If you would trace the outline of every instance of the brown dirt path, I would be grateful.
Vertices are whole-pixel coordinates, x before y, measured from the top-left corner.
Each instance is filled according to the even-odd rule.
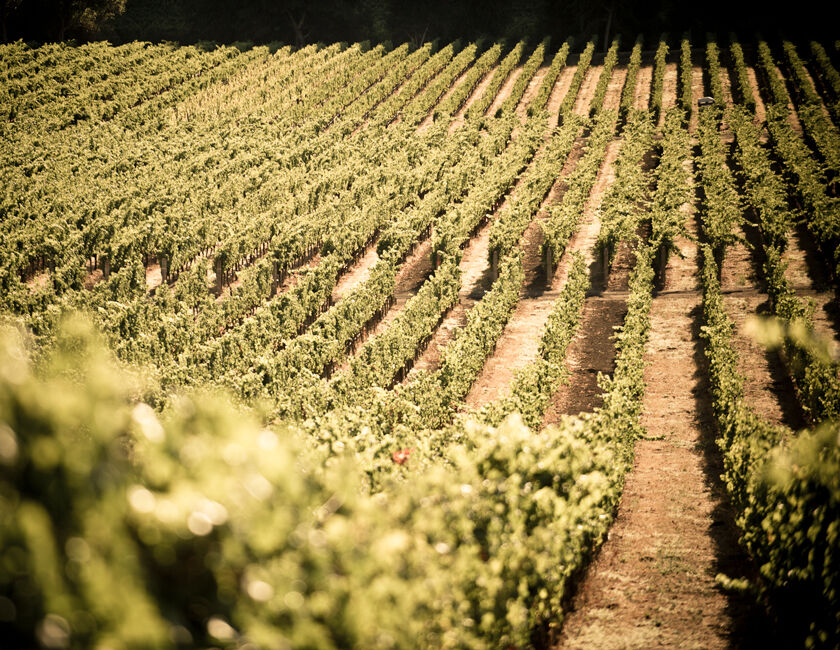
[[[588,116],[590,104],[602,72],[603,70],[603,65],[591,65],[587,71],[582,84],[581,85],[573,108],[573,112],[581,116]]]
[[[623,90],[627,77],[627,68],[623,66],[616,66],[613,71],[604,100],[604,108],[618,110],[620,103]]]
[[[532,361],[537,356],[540,337],[556,300],[565,284],[569,265],[569,255],[565,253],[550,279],[546,279],[540,249],[544,239],[540,223],[546,216],[545,211],[548,206],[560,201],[567,188],[566,180],[583,154],[584,139],[580,138],[570,153],[549,193],[541,205],[536,217],[527,228],[523,238],[525,281],[522,288],[519,301],[495,347],[465,399],[467,406],[477,408],[501,396],[507,391],[515,371]],[[590,227],[587,232],[589,237],[575,235],[570,243],[569,250],[577,250],[584,245],[589,252],[598,231],[592,236]]]
[[[672,255],[666,268],[665,290],[654,297],[651,308],[651,334],[646,350],[644,411],[642,421],[649,438],[636,441],[633,470],[628,474],[616,519],[602,548],[581,582],[564,625],[558,648],[727,648],[753,638],[759,620],[745,599],[729,595],[716,587],[715,576],[720,572],[741,577],[746,563],[738,546],[738,532],[719,477],[722,469],[714,439],[716,435],[700,331],[702,319],[701,296],[697,289],[697,247],[690,239],[682,238],[677,243],[685,257]],[[687,214],[689,231],[696,235],[695,221]]]
[[[524,66],[516,66],[511,72],[505,81],[485,114],[490,116],[494,115],[504,102],[510,95],[517,80],[521,74]]]
[[[572,80],[576,71],[576,66],[566,66],[561,72],[556,81],[546,105],[546,109],[549,114],[548,122],[550,127],[556,126],[558,119],[559,111],[564,99],[570,88]]]
[[[488,255],[490,222],[484,224],[470,241],[463,253],[460,264],[461,274],[461,285],[457,302],[444,318],[433,334],[428,346],[415,362],[403,383],[410,381],[419,370],[434,371],[438,367],[443,349],[453,338],[457,329],[465,325],[467,314],[471,307],[482,298],[492,285],[492,278]]]
[[[569,382],[560,386],[553,396],[543,419],[543,426],[558,422],[562,415],[591,411],[601,403],[600,390],[597,385],[597,372],[612,373],[614,366],[614,349],[610,338],[614,332],[613,327],[621,324],[625,311],[625,298],[602,292],[604,278],[600,260],[594,258],[593,247],[600,230],[598,208],[605,192],[615,179],[614,164],[619,152],[621,140],[615,140],[608,145],[605,157],[583,215],[581,226],[570,244],[578,250],[584,251],[588,258],[592,287],[584,305],[582,318],[578,330],[567,351],[566,364],[570,372]],[[563,271],[559,266],[554,279]]]
[[[467,99],[464,104],[456,113],[449,127],[450,134],[465,123],[465,115],[467,111],[474,102],[484,94],[498,66],[493,66],[489,72],[481,79]]]
[[[360,257],[354,263],[353,262],[341,276],[334,288],[332,294],[332,302],[336,302],[346,295],[361,283],[368,279],[372,267],[379,258],[376,249],[377,240],[375,240],[368,244]]]
[[[395,278],[394,297],[394,302],[383,318],[373,327],[365,330],[362,336],[357,340],[344,361],[336,372],[340,372],[348,368],[351,360],[368,339],[377,336],[385,330],[404,308],[407,301],[417,293],[422,285],[432,272],[431,251],[431,240],[426,238],[416,246],[414,250],[405,260]]]
[[[530,81],[522,98],[515,111],[518,116],[524,120],[527,114],[527,110],[537,93],[542,84],[543,80],[549,69],[548,65],[539,68]]]
[[[759,85],[756,73],[754,67],[746,67],[747,74],[756,104],[755,114],[757,123],[763,123],[766,119],[766,108],[761,94],[759,90]]]
[[[652,65],[643,65],[639,70],[636,79],[636,85],[634,95],[633,104],[634,108],[642,110],[648,110],[651,90],[653,70]]]
[[[702,66],[692,66],[692,93],[691,112],[689,122],[689,133],[696,134],[699,120],[696,102],[698,98],[705,96],[705,92]]]
[[[676,63],[666,63],[663,78],[663,86],[662,111],[661,120],[664,120],[664,113],[670,108],[675,107],[677,96],[677,89],[678,71]]]
[[[745,330],[745,324],[750,316],[757,314],[770,315],[769,299],[755,267],[759,262],[745,245],[738,243],[728,249],[721,268],[721,288],[726,309],[735,326],[733,343],[739,357],[738,370],[745,377],[744,394],[747,403],[759,412],[768,421],[797,428],[804,425],[791,380],[778,353],[769,351],[750,337]],[[738,234],[746,238],[752,234],[740,230]]]

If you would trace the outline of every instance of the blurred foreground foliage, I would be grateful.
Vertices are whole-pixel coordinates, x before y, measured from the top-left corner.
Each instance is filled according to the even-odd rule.
[[[342,445],[310,445],[298,430],[270,428],[220,394],[190,393],[170,396],[161,412],[147,405],[147,380],[116,367],[88,325],[72,318],[61,328],[51,350],[34,361],[24,334],[11,327],[0,332],[0,630],[4,647],[52,647],[137,648],[187,646],[328,648],[333,647],[491,647],[529,644],[535,631],[559,621],[566,580],[606,532],[621,487],[609,475],[627,457],[594,437],[596,429],[577,419],[537,436],[514,415],[496,428],[469,422],[463,426],[468,442],[450,447],[443,462],[417,465],[409,450],[389,467],[376,494],[366,489],[365,459]]]

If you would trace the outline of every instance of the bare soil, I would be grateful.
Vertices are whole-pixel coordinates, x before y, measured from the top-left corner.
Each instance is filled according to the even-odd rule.
[[[339,372],[349,367],[350,361],[368,339],[375,337],[382,333],[403,310],[407,301],[417,293],[422,285],[432,272],[431,249],[431,239],[424,239],[408,257],[399,270],[395,279],[394,296],[394,303],[382,319],[359,339],[350,351],[345,361],[339,368]]]
[[[747,67],[747,74],[756,104],[755,117],[757,123],[763,123],[766,119],[766,109],[759,89],[759,85],[756,73],[754,67]]]
[[[793,129],[799,134],[802,135],[802,127],[795,109],[792,103],[789,100],[788,105],[788,120]],[[785,77],[778,68],[774,66],[772,73],[776,75],[781,81],[786,88]]]
[[[633,103],[634,108],[641,110],[647,110],[649,107],[649,102],[651,90],[653,67],[650,65],[645,65],[639,68],[637,75]]]
[[[370,270],[379,258],[376,249],[376,240],[367,245],[364,252],[342,275],[334,287],[332,294],[332,302],[336,302],[345,296],[360,284],[367,280],[370,274]]]
[[[49,270],[43,270],[32,275],[25,283],[29,290],[35,292],[43,289],[49,285],[51,274]]]
[[[146,267],[146,285],[148,291],[152,291],[161,285],[162,280],[161,269],[159,264],[155,262]]]
[[[701,66],[692,66],[692,95],[691,112],[689,124],[689,130],[692,134],[696,133],[698,126],[698,112],[696,103],[698,98],[705,96],[705,91],[703,77],[703,71]]]
[[[84,286],[86,290],[90,290],[97,284],[103,280],[104,275],[101,269],[96,268],[85,276],[84,282]]]
[[[577,96],[573,110],[577,114],[583,116],[588,116],[590,104],[602,72],[603,70],[603,65],[592,65],[587,71]]]
[[[663,82],[662,113],[675,106],[677,97],[677,86],[678,72],[676,63],[666,63],[663,78]],[[664,115],[660,115],[660,120],[664,120]]]
[[[576,66],[566,66],[561,72],[556,81],[547,103],[546,108],[549,115],[549,126],[552,127],[557,124],[559,110],[570,88],[572,80],[576,72]]]
[[[726,310],[735,325],[733,343],[739,358],[738,369],[745,379],[744,392],[745,401],[768,421],[775,424],[785,424],[794,428],[801,428],[804,424],[791,380],[782,360],[777,352],[770,351],[750,337],[745,330],[745,324],[752,315],[770,315],[769,299],[759,279],[756,266],[761,262],[742,244],[737,244],[728,250],[722,266],[721,285]],[[740,230],[741,236],[747,238],[750,233]]]
[[[738,546],[738,532],[719,477],[722,470],[714,441],[715,429],[703,364],[702,342],[699,337],[701,317],[699,292],[684,294],[666,294],[655,297],[651,312],[652,335],[646,349],[645,393],[642,423],[651,439],[636,441],[634,467],[628,475],[617,517],[599,554],[585,576],[574,599],[560,639],[560,648],[728,648],[753,639],[760,619],[745,600],[722,591],[714,581],[718,572],[741,578],[746,562]]]
[[[648,648],[653,647],[726,648],[760,640],[763,618],[747,598],[722,591],[714,581],[718,572],[738,578],[753,571],[738,545],[738,530],[720,478],[722,471],[711,404],[703,342],[700,337],[702,310],[697,272],[698,250],[692,238],[683,237],[675,241],[682,255],[671,254],[664,272],[664,291],[655,295],[651,308],[651,333],[646,349],[644,413],[641,421],[649,438],[636,440],[633,470],[628,474],[617,516],[606,541],[580,583],[565,622],[558,648]],[[698,230],[689,205],[684,207],[688,232],[696,238]]]
[[[516,114],[523,120],[526,116],[527,110],[537,93],[542,84],[543,80],[549,69],[548,65],[539,68],[530,81],[522,98],[516,109]]]
[[[611,109],[617,110],[620,105],[621,97],[627,76],[627,68],[616,66],[613,71],[608,87],[604,102],[604,108]]]
[[[813,301],[815,307],[813,320],[816,332],[832,343],[835,359],[840,348],[840,302],[831,286],[830,280],[814,243],[803,225],[792,232],[788,239],[788,245],[783,255],[783,259],[787,264],[785,276],[798,295],[803,299]]]
[[[465,120],[465,115],[467,111],[477,99],[484,95],[498,66],[494,66],[478,83],[462,107],[456,113],[449,127],[449,133],[451,133],[462,125]]]
[[[597,384],[597,373],[611,374],[614,368],[614,347],[611,340],[615,327],[620,326],[626,310],[624,296],[601,295],[604,282],[604,273],[600,259],[595,258],[593,248],[600,229],[598,210],[604,193],[615,179],[614,164],[619,152],[621,141],[615,140],[609,144],[591,195],[585,207],[581,226],[569,246],[583,251],[589,261],[591,288],[584,305],[582,319],[575,337],[569,347],[566,360],[569,375],[568,382],[560,386],[553,396],[543,420],[543,426],[558,422],[562,415],[589,412],[601,404],[601,391]],[[560,274],[568,273],[561,263],[555,273],[555,283]]]
[[[508,389],[515,372],[535,359],[538,352],[540,337],[556,300],[565,284],[568,271],[570,255],[566,253],[551,278],[546,278],[540,251],[544,238],[540,223],[546,216],[545,208],[561,200],[567,186],[565,181],[579,161],[583,151],[583,139],[579,139],[570,153],[558,177],[539,209],[536,217],[527,228],[523,238],[525,280],[520,295],[520,299],[493,352],[486,362],[465,400],[468,407],[479,407],[502,396]],[[579,250],[579,245],[590,249],[597,234],[591,235],[592,228],[583,228],[571,240],[569,250]]]
[[[495,115],[496,111],[501,107],[504,102],[510,95],[517,80],[522,73],[523,67],[521,66],[516,66],[511,72],[501,87],[494,100],[486,111],[486,115]]]
[[[460,265],[461,273],[461,287],[456,305],[452,308],[435,331],[429,344],[426,349],[415,362],[405,381],[410,381],[419,370],[434,371],[439,365],[442,353],[447,343],[453,339],[457,329],[465,325],[467,314],[474,304],[480,300],[493,284],[488,256],[490,222],[481,227],[478,232],[470,241],[463,254]]]

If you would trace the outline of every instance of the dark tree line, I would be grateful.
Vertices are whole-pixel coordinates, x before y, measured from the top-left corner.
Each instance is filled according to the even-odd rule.
[[[597,35],[600,47],[615,34],[624,34],[629,40],[642,33],[652,40],[664,31],[676,36],[687,30],[701,39],[709,31],[725,36],[732,30],[748,38],[758,30],[771,37],[781,32],[790,37],[834,37],[824,4],[815,0],[802,0],[778,14],[767,2],[727,0],[690,1],[686,0],[425,0],[419,3],[402,0],[2,0],[3,39],[20,38],[38,41],[71,38],[107,38],[116,42],[139,39],[190,42],[205,40],[221,42],[248,41],[259,43],[279,41],[301,45],[312,42],[371,40],[414,43],[437,38],[443,41],[480,38],[539,39],[550,34],[557,42],[572,35],[580,42]]]

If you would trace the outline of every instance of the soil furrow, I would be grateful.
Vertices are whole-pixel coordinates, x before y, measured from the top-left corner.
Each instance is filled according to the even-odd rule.
[[[616,67],[613,71],[604,100],[604,108],[618,110],[620,105],[621,97],[627,76],[627,67]]]
[[[361,283],[368,279],[372,267],[379,258],[376,248],[377,241],[375,237],[366,247],[363,253],[342,275],[336,284],[333,290],[331,299],[333,303],[338,301],[345,296]]]
[[[589,264],[592,289],[584,304],[582,319],[577,332],[569,347],[566,362],[570,374],[568,383],[561,385],[554,395],[543,419],[543,426],[557,422],[562,415],[591,411],[601,403],[600,390],[597,384],[597,372],[612,373],[614,366],[614,349],[610,338],[614,332],[613,328],[621,324],[625,311],[625,299],[605,293],[599,295],[604,283],[603,269],[600,260],[594,257],[594,245],[600,230],[598,211],[603,195],[615,179],[614,163],[619,153],[621,140],[615,140],[608,145],[605,157],[583,215],[581,226],[569,244],[577,250],[583,251]],[[567,270],[561,262],[555,274],[555,282],[564,281]]]
[[[750,84],[756,106],[755,110],[756,122],[759,123],[763,123],[766,119],[766,110],[762,96],[759,89],[759,85],[756,73],[754,67],[747,67],[746,71]]]
[[[756,260],[744,244],[736,243],[728,249],[721,268],[721,286],[725,308],[734,325],[733,344],[738,355],[738,369],[744,378],[744,396],[747,404],[760,413],[764,419],[776,424],[786,424],[794,428],[804,426],[801,411],[796,399],[791,379],[778,353],[768,350],[748,335],[745,329],[746,322],[753,314],[770,315],[769,297],[756,271]],[[750,288],[754,291],[728,291]],[[739,235],[746,238],[743,230],[739,230]]]
[[[664,113],[669,109],[676,105],[677,97],[677,87],[678,71],[676,63],[666,63],[663,78],[662,113],[660,116],[660,121],[664,121]]]
[[[699,116],[696,103],[698,98],[705,96],[702,66],[692,66],[692,94],[691,111],[689,123],[689,129],[690,133],[695,134],[698,128]]]
[[[575,167],[583,152],[583,141],[581,137],[570,153],[557,179],[541,205],[536,217],[529,225],[523,237],[525,281],[520,294],[520,299],[497,344],[493,353],[488,359],[466,398],[467,406],[477,408],[502,396],[508,388],[516,370],[530,363],[538,354],[540,337],[556,300],[565,284],[568,271],[570,255],[565,254],[551,278],[546,278],[540,251],[544,237],[540,223],[545,217],[545,209],[560,200],[567,186],[565,180]],[[598,233],[593,233],[589,227],[585,236],[574,236],[568,250],[578,250],[584,245],[589,252]]]
[[[539,68],[530,81],[522,98],[517,107],[515,112],[521,119],[525,119],[527,114],[527,110],[537,93],[542,84],[543,80],[549,69],[548,65]]]
[[[383,318],[372,328],[364,333],[356,342],[337,371],[341,372],[349,368],[351,360],[368,339],[375,337],[382,333],[401,312],[409,299],[415,295],[432,272],[431,253],[431,240],[426,238],[416,246],[415,250],[409,255],[396,275],[393,295],[394,302]]]
[[[633,107],[640,110],[648,110],[651,89],[653,68],[652,65],[645,65],[639,69],[636,79],[636,86],[634,92]]]
[[[702,309],[697,270],[698,250],[692,238],[682,237],[675,241],[682,255],[671,254],[665,272],[665,286],[672,291],[655,295],[651,307],[651,333],[646,348],[644,412],[641,420],[649,438],[635,441],[634,467],[627,477],[616,518],[606,541],[580,583],[562,632],[559,648],[642,648],[655,647],[724,648],[752,638],[760,619],[745,597],[727,594],[716,585],[715,576],[719,573],[741,577],[748,563],[738,545],[738,530],[720,478],[722,470],[711,403],[701,331]],[[695,238],[698,230],[689,205],[684,206],[688,232]]]
[[[438,367],[443,349],[453,338],[457,329],[464,326],[469,309],[482,298],[492,285],[491,269],[488,258],[489,237],[491,221],[483,225],[465,248],[460,264],[461,276],[461,287],[456,304],[443,319],[435,331],[425,351],[418,357],[405,381],[410,381],[419,370],[434,371]]]
[[[573,112],[582,116],[588,116],[590,104],[599,80],[604,65],[591,65],[587,71],[579,91],[573,108]]]
[[[498,93],[489,107],[486,112],[485,115],[493,116],[498,110],[510,95],[517,80],[521,74],[524,66],[516,66],[511,72],[501,87]]]
[[[494,66],[480,81],[473,90],[461,108],[456,113],[449,127],[449,133],[451,133],[459,127],[465,122],[465,114],[472,104],[485,93],[488,86],[492,80],[492,78],[498,66]]]
[[[561,72],[556,81],[546,105],[546,109],[549,114],[548,123],[550,128],[557,124],[560,107],[563,102],[565,97],[569,90],[576,71],[576,66],[566,66]]]

